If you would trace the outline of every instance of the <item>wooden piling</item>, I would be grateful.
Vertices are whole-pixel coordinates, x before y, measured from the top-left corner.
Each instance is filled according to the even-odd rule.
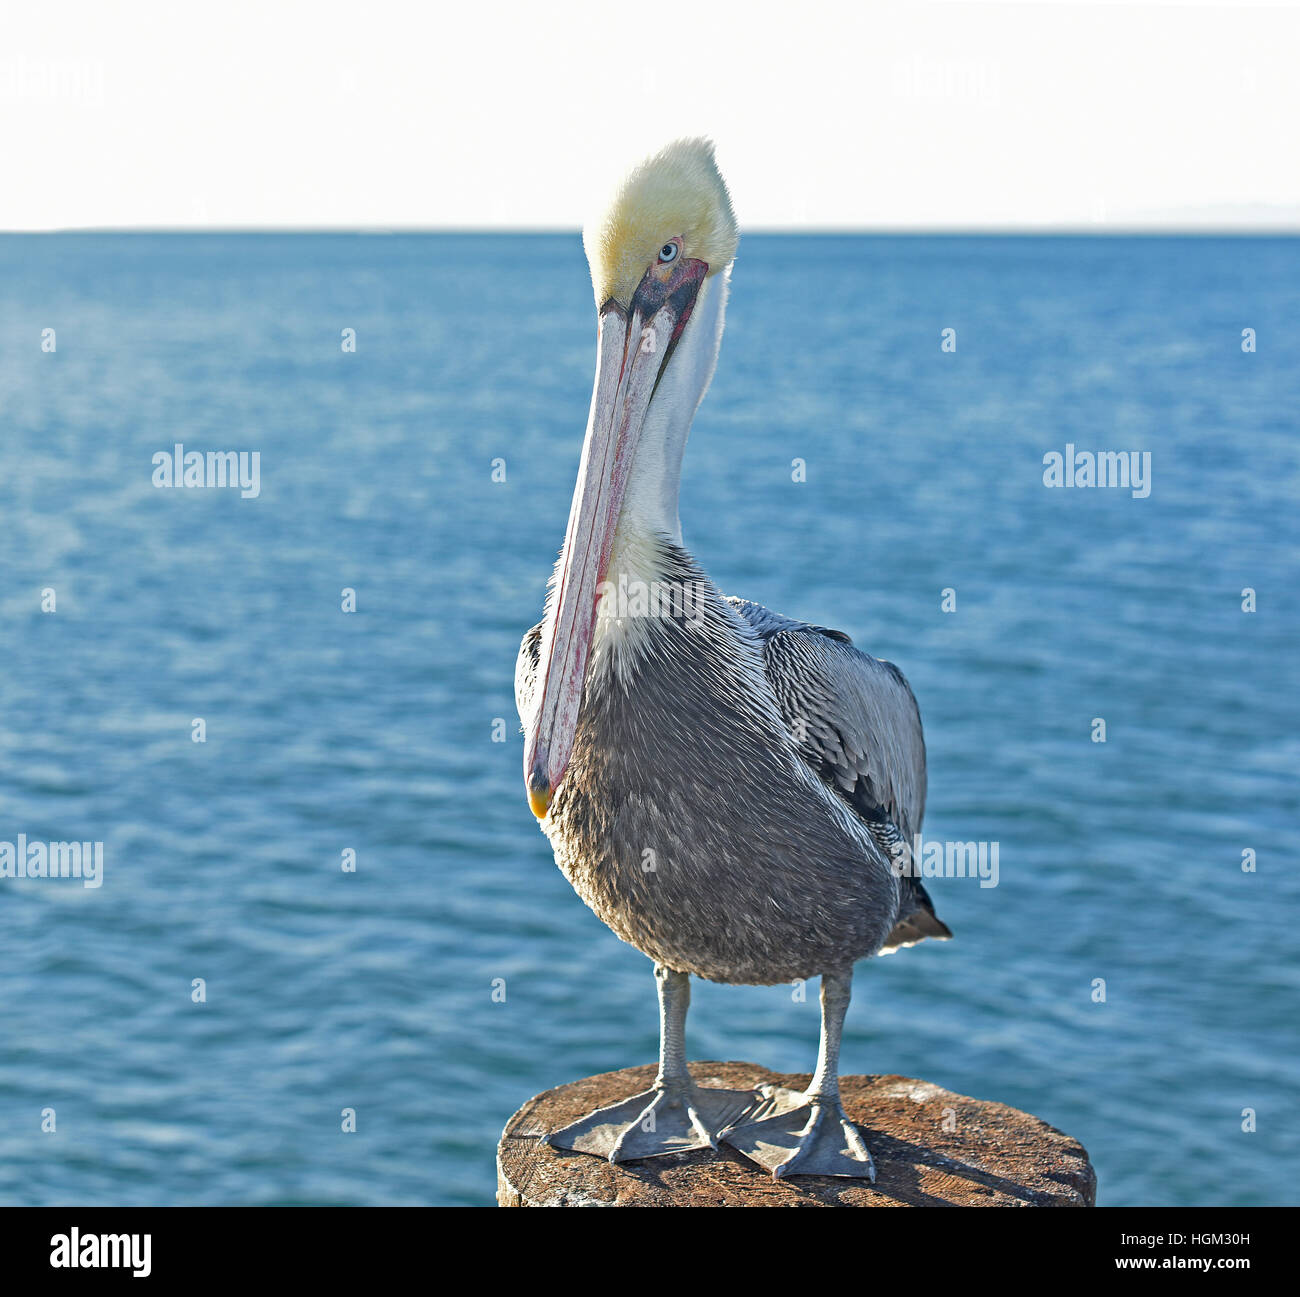
[[[849,1117],[860,1127],[877,1163],[876,1184],[834,1177],[799,1177],[778,1181],[726,1145],[614,1166],[592,1155],[552,1149],[543,1136],[600,1107],[612,1104],[650,1087],[656,1067],[647,1065],[594,1076],[549,1090],[528,1101],[508,1121],[498,1148],[498,1203],[503,1206],[619,1206],[1016,1206],[1079,1207],[1095,1205],[1096,1176],[1082,1145],[1032,1115],[1008,1106],[957,1094],[921,1080],[893,1075],[840,1077],[842,1096]],[[810,1076],[778,1074],[744,1062],[702,1062],[689,1065],[697,1084],[740,1089],[765,1083],[803,1090]]]

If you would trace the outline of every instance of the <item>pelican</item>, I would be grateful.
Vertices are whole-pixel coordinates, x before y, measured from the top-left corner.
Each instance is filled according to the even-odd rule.
[[[662,1024],[659,1069],[652,1088],[551,1134],[551,1144],[622,1162],[727,1143],[777,1177],[799,1174],[875,1177],[870,1150],[842,1106],[838,1083],[840,1043],[855,961],[929,938],[951,937],[911,867],[907,845],[920,828],[926,790],[925,748],[918,706],[900,670],[855,648],[847,635],[723,596],[684,546],[678,512],[680,470],[688,432],[716,368],[739,229],[709,141],[689,138],[671,144],[630,172],[603,216],[583,231],[599,319],[594,389],[567,530],[541,620],[523,638],[516,669],[516,699],[525,735],[524,774],[527,797],[565,877],[602,922],[653,960]],[[688,1071],[684,1036],[691,975],[720,983],[771,985],[821,977],[821,1041],[815,1072],[804,1094],[769,1086],[747,1093],[699,1086]]]

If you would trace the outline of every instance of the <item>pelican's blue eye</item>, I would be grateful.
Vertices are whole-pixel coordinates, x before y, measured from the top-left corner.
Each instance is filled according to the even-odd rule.
[[[677,244],[673,242],[669,242],[664,244],[659,253],[659,260],[662,264],[671,262],[677,258],[679,252],[679,248]]]

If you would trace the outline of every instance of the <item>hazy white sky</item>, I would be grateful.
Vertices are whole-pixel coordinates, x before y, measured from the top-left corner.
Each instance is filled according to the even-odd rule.
[[[389,4],[365,0],[85,3],[7,5],[0,55],[0,229],[41,229],[86,226],[577,226],[612,176],[676,134],[712,134],[744,226],[953,227],[1300,222],[1300,8],[1296,4],[948,3],[692,0],[677,4],[582,0]]]

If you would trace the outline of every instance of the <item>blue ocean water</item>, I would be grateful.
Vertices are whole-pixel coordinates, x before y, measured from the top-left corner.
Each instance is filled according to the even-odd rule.
[[[0,1202],[490,1204],[497,1133],[519,1103],[553,1083],[654,1058],[658,1029],[649,963],[587,913],[558,872],[523,800],[512,669],[563,532],[590,391],[595,321],[579,241],[573,236],[62,235],[0,239],[0,840],[102,840],[104,883],[0,878]],[[681,510],[686,539],[724,590],[844,631],[908,673],[928,726],[931,838],[999,843],[1000,885],[938,879],[929,888],[957,938],[860,965],[843,1054],[846,1071],[899,1072],[1034,1111],[1087,1145],[1106,1205],[1297,1202],[1296,768],[1300,762],[1296,563],[1300,490],[1300,240],[1178,238],[882,238],[753,236],[742,243],[720,369],[688,450]],[[699,985],[690,1018],[690,1054],[808,1071],[817,1045],[815,994]],[[152,457],[175,445],[260,452],[260,495],[154,487]],[[1151,451],[1151,494],[1044,487],[1043,455],[1077,448]]]

